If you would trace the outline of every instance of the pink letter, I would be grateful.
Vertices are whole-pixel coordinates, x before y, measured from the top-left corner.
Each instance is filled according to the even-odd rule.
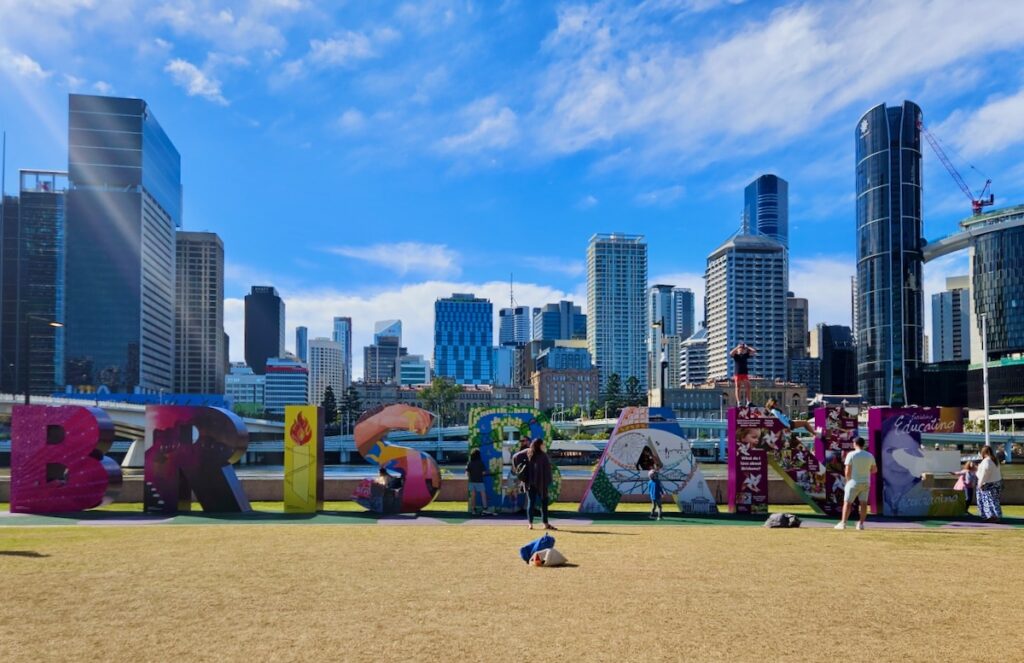
[[[50,513],[75,512],[99,506],[107,495],[108,489],[120,487],[122,477],[119,464],[103,454],[110,450],[114,434],[114,426],[108,415],[101,409],[81,406],[64,406],[18,405],[13,408],[11,434],[12,443],[10,511],[17,513]]]

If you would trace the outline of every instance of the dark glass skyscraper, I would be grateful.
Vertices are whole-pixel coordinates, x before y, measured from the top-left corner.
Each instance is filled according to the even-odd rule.
[[[19,180],[20,198],[9,197],[5,200],[0,238],[0,262],[2,266],[0,298],[0,384],[7,393],[22,393],[27,381],[31,394],[48,394],[63,387],[63,329],[50,326],[47,322],[64,322],[64,239],[67,174],[63,172],[21,170]]]
[[[283,357],[285,352],[285,305],[273,286],[252,286],[250,294],[245,296],[245,361],[255,374],[262,375],[266,372],[267,359]]]
[[[176,308],[175,393],[223,394],[224,390],[227,349],[223,329],[224,309],[224,249],[222,240],[215,233],[178,231],[177,235],[176,272]]]
[[[744,216],[748,228],[753,232],[769,236],[788,248],[788,181],[771,174],[761,175],[745,188]]]
[[[173,384],[175,321],[175,230],[182,222],[182,195],[179,154],[144,100],[71,94],[69,98],[69,191],[67,195],[66,256],[66,379],[69,384],[86,387],[105,386],[115,392],[172,390]]]
[[[922,255],[922,205],[920,131],[921,109],[915,104],[906,100],[901,107],[888,107],[881,104],[864,113],[855,128],[857,216],[857,342],[858,388],[862,397],[871,404],[898,406],[914,402],[908,388],[917,374],[922,358],[923,326]]]

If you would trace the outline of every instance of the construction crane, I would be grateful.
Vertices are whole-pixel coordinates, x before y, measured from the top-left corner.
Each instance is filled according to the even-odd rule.
[[[917,124],[919,130],[931,146],[936,155],[954,180],[971,202],[972,210],[974,215],[980,215],[984,207],[994,205],[994,194],[990,192],[991,179],[986,178],[985,185],[976,197],[945,153],[937,139],[924,127],[923,123],[919,120]]]

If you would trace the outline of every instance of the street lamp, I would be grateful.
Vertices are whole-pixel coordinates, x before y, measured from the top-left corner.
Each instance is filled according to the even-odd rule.
[[[23,364],[22,372],[24,379],[23,383],[24,405],[30,405],[30,371],[31,363],[29,358],[30,346],[29,340],[31,335],[32,321],[46,322],[49,327],[56,328],[64,328],[63,322],[54,321],[47,317],[34,314],[25,314],[22,332],[22,355],[21,360]]]

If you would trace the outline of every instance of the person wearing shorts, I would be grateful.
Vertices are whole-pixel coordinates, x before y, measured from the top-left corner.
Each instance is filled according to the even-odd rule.
[[[491,476],[482,460],[480,450],[478,449],[473,449],[466,469],[468,482],[470,511],[475,514],[482,513],[488,513],[488,501],[486,489],[484,482],[486,476]],[[483,507],[479,512],[477,509],[477,496],[479,495]]]
[[[741,407],[746,403],[751,402],[751,389],[749,379],[749,359],[757,354],[756,349],[741,342],[737,347],[732,350],[730,354],[734,362],[735,393],[737,406]],[[741,401],[741,394],[745,385],[746,399]]]
[[[854,441],[855,450],[846,456],[845,463],[845,473],[844,502],[840,521],[834,528],[838,530],[844,530],[854,502],[860,498],[858,530],[863,530],[867,515],[871,474],[877,473],[877,464],[872,454],[865,449],[866,443],[863,438],[859,437]]]

